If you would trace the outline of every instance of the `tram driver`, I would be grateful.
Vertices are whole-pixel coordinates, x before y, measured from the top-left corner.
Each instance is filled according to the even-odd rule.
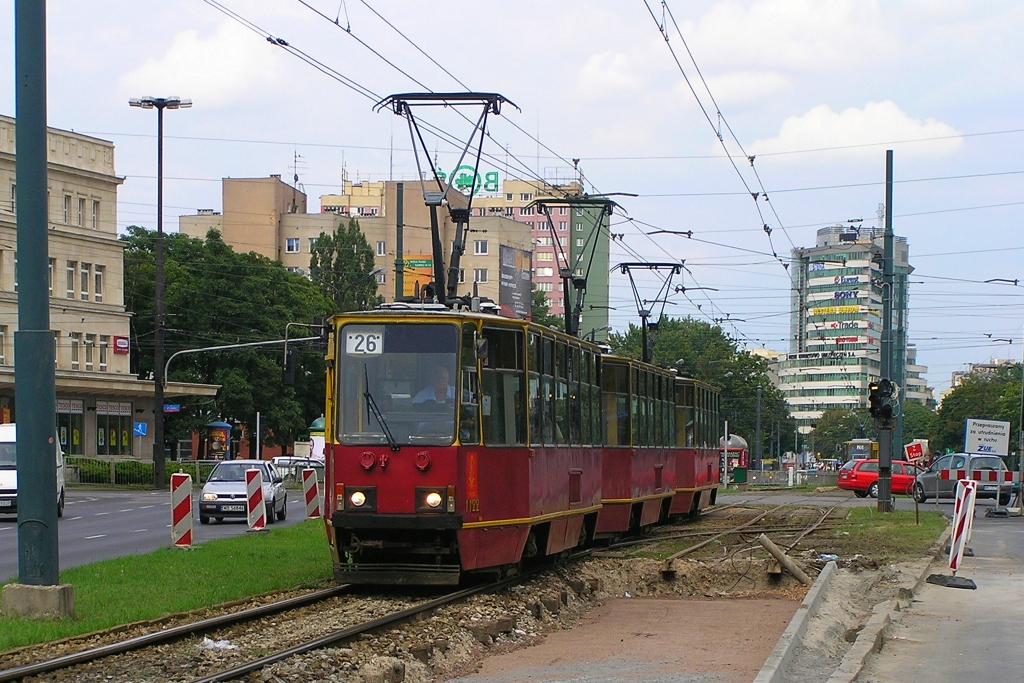
[[[451,400],[453,402],[456,396],[454,386],[450,384],[450,376],[447,367],[439,365],[433,371],[431,384],[425,387],[421,390],[413,397],[412,402],[415,405],[431,402],[442,405]]]

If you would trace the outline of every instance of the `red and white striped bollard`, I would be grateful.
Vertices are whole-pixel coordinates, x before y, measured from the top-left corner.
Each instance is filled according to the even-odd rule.
[[[963,479],[958,481],[954,514],[952,523],[953,527],[950,543],[950,549],[949,566],[954,576],[960,567],[965,548],[972,528],[977,486],[976,481]]]
[[[192,545],[193,533],[192,486],[192,480],[190,475],[182,473],[173,473],[171,477],[172,539],[172,545],[176,547],[188,547]]]
[[[266,508],[262,488],[262,471],[258,468],[251,468],[245,471],[247,498],[247,518],[249,530],[263,530],[266,525]]]
[[[306,468],[302,470],[302,476],[306,515],[306,519],[317,519],[321,517],[321,508],[319,486],[316,470],[312,468]]]

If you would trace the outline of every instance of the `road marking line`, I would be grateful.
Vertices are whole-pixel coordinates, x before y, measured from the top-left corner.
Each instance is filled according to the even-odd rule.
[[[89,536],[85,537],[85,540],[89,540],[101,538],[106,536],[106,534],[101,534],[97,535]]]
[[[94,516],[98,516],[107,515],[111,513],[109,512],[97,512],[99,513],[94,513]]]
[[[142,506],[138,509],[148,509],[154,507],[154,505],[148,505],[144,506]]]
[[[72,517],[67,519],[66,521],[72,521],[76,520],[81,519],[84,517],[82,516],[75,516],[77,517]]]
[[[0,531],[5,531],[15,528],[13,527],[2,527],[1,529],[0,527]]]
[[[147,529],[136,529],[138,530],[134,530],[130,533],[146,532],[149,530]]]
[[[123,510],[119,510],[119,512],[127,512],[135,510],[133,509],[121,509]]]
[[[173,525],[170,524],[166,525],[166,528],[172,528],[172,526]]]
[[[170,502],[166,502],[161,504],[162,505],[168,506],[172,504]]]

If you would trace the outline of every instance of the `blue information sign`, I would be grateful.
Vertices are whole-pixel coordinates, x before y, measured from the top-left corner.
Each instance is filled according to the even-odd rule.
[[[164,404],[164,413],[175,413],[180,412],[181,407],[180,404]]]
[[[133,427],[133,431],[135,436],[145,436],[147,433],[147,423],[143,422],[135,422]]]

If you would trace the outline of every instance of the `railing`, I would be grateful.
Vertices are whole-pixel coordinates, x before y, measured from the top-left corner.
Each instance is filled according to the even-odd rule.
[[[153,465],[151,461],[107,459],[65,456],[65,478],[68,485],[88,485],[126,487],[152,488],[154,484]],[[177,461],[167,460],[165,470],[168,475],[179,471],[191,475],[194,489],[206,483],[218,460],[185,460]],[[279,466],[278,469],[284,478],[285,488],[302,490],[301,466]],[[319,482],[324,480],[323,466],[315,465]]]
[[[790,475],[788,470],[776,471],[768,471],[748,470],[748,486],[790,486]],[[793,473],[792,485],[831,486],[835,486],[838,479],[838,472],[797,471]]]

